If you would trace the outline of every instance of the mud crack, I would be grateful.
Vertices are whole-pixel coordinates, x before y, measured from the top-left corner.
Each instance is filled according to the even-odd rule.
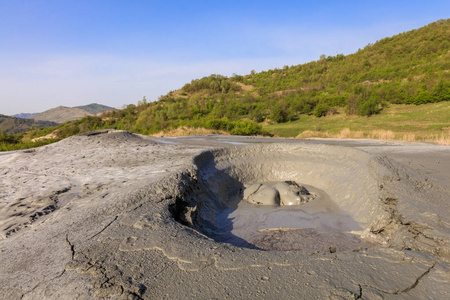
[[[70,241],[68,237],[68,234],[66,234],[66,241],[68,244],[70,248],[71,252],[71,258],[73,261],[75,254],[75,250],[74,246]]]
[[[109,264],[103,260],[101,261],[92,259],[82,252],[76,254],[74,259],[66,265],[66,270],[73,270],[80,274],[89,274],[92,278],[92,286],[95,298],[102,298],[121,297],[125,299],[141,299],[147,288],[145,285],[125,279],[122,272],[116,264]]]
[[[362,299],[363,293],[363,289],[361,285],[362,284],[358,284],[359,288],[359,294],[355,295],[355,299]]]
[[[118,218],[118,216],[114,216],[116,217],[101,230],[97,233],[90,237],[88,240],[90,240],[101,234],[103,232],[115,222]]]
[[[442,245],[441,241],[437,239],[426,235],[423,231],[430,228],[428,226],[412,221],[406,221],[402,215],[398,210],[398,198],[388,196],[380,197],[385,213],[375,220],[371,225],[369,230],[376,242],[384,243],[401,250],[414,250],[426,252],[436,257],[444,258],[446,252],[441,249]],[[384,187],[380,184],[380,191],[383,191]]]
[[[61,277],[65,274],[66,270],[64,269],[60,274],[48,280],[46,280],[42,282],[40,282],[36,285],[30,290],[29,291],[24,293],[21,295],[21,299],[22,299],[27,295],[33,292],[40,286],[48,282],[52,282],[56,279],[60,278]]]
[[[395,291],[389,291],[381,289],[377,287],[365,284],[359,284],[360,288],[360,293],[361,297],[357,298],[354,299],[358,299],[362,297],[362,286],[369,287],[375,289],[380,292],[387,294],[398,295],[408,292],[413,289],[419,284],[421,279],[430,273],[432,269],[436,266],[436,263],[433,263],[433,265],[429,267],[426,271],[417,278],[412,285],[404,289]]]

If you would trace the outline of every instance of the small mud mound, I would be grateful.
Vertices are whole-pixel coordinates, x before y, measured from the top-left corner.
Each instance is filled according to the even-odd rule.
[[[286,181],[273,184],[264,184],[258,183],[245,186],[245,190],[243,192],[243,199],[252,204],[261,205],[298,205],[306,203],[315,198],[315,195],[311,194],[306,188],[293,181]]]
[[[70,137],[59,142],[58,145],[77,147],[96,147],[104,145],[104,146],[109,148],[123,146],[123,147],[138,146],[143,146],[151,144],[158,144],[151,140],[135,134],[126,131],[110,129],[106,129],[104,130],[99,130],[81,134],[74,136]]]
[[[106,129],[108,130],[101,130],[90,132],[84,134],[80,134],[78,137],[82,138],[86,138],[102,143],[107,143],[114,146],[121,144],[133,144],[145,142],[154,144],[157,143],[143,138],[137,135],[126,131],[116,130],[112,130]]]

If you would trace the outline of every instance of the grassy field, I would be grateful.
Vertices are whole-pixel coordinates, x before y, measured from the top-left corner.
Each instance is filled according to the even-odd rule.
[[[283,137],[314,138],[314,137],[329,138],[365,138],[394,139],[414,141],[424,141],[435,142],[446,145],[450,145],[450,102],[442,102],[417,106],[413,105],[392,105],[383,109],[380,113],[370,117],[348,116],[341,110],[336,114],[320,118],[310,115],[301,115],[299,119],[293,122],[276,124],[264,124],[263,128],[276,136]]]

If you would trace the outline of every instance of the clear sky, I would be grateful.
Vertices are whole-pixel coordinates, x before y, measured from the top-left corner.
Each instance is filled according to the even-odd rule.
[[[229,1],[83,0],[0,0],[0,113],[9,115],[24,112],[41,112],[57,106],[78,106],[94,102],[119,108],[126,104],[135,103],[144,96],[149,100],[156,100],[160,96],[177,89],[193,79],[213,74],[230,76],[234,73],[244,75],[253,70],[259,71],[317,60],[322,55],[350,54],[382,38],[420,27],[437,20],[450,17],[450,0],[366,1],[285,1],[281,0]]]

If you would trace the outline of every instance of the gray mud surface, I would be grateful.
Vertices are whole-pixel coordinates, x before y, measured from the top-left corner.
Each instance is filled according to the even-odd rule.
[[[216,135],[175,138],[157,138],[140,136],[120,131],[101,131],[69,138],[60,142],[33,150],[1,153],[0,161],[0,299],[324,299],[449,299],[450,292],[450,147],[416,143],[368,140],[299,140],[220,136]],[[290,206],[254,205],[242,199],[245,187],[253,184],[292,181],[306,187],[315,197],[302,204]]]

